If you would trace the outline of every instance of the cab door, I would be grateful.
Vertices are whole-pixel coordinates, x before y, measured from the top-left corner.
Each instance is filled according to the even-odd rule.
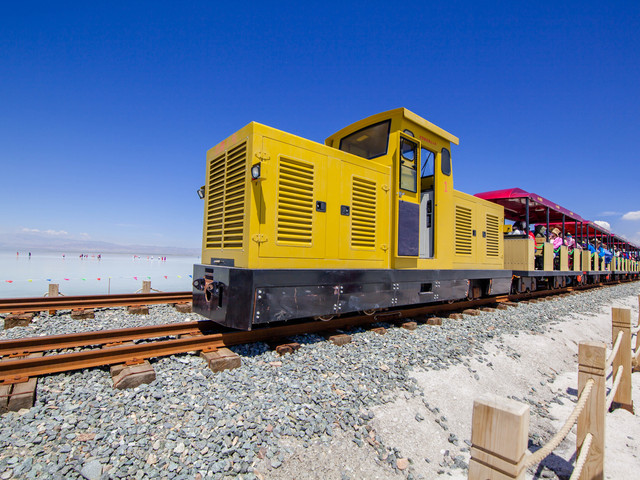
[[[269,155],[267,178],[262,182],[263,202],[262,218],[265,222],[260,224],[259,256],[264,257],[306,258],[324,258],[326,243],[325,239],[326,217],[326,172],[327,156],[300,147],[283,140],[263,137],[263,151]]]
[[[399,141],[398,168],[397,172],[398,176],[397,229],[396,256],[401,257],[418,257],[420,252],[420,201],[418,195],[417,181],[418,177],[417,166],[419,162],[419,155],[418,142],[410,136],[400,133]]]

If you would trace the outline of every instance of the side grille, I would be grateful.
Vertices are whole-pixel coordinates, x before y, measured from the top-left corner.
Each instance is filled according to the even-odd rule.
[[[314,206],[313,194],[314,184],[314,165],[303,161],[281,157],[279,166],[277,210],[277,242],[298,246],[312,246],[312,226]]]
[[[244,205],[247,157],[246,142],[214,158],[210,161],[207,194],[206,248],[218,249],[223,248],[241,248],[243,239]]]
[[[457,205],[456,204],[455,221],[455,255],[472,255],[472,213],[471,209]]]
[[[499,221],[498,217],[493,215],[487,214],[486,217],[486,255],[490,257],[497,257],[499,254]]]
[[[351,218],[351,246],[358,248],[375,248],[376,214],[376,183],[370,180],[363,178],[354,176],[352,180],[352,196],[351,203],[352,207]]]

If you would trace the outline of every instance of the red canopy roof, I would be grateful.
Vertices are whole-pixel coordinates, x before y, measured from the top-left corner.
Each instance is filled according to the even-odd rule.
[[[546,223],[547,217],[547,207],[549,210],[549,222],[562,222],[563,214],[565,218],[565,222],[587,222],[580,215],[561,206],[537,194],[525,191],[518,188],[507,189],[478,193],[475,196],[498,204],[504,207],[506,219],[515,221],[519,220],[524,221],[526,213],[526,199],[529,198],[529,223]]]

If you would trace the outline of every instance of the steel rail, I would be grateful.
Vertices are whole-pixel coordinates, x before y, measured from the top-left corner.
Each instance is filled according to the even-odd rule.
[[[178,335],[189,335],[202,334],[220,329],[220,325],[211,321],[193,321],[170,324],[165,324],[131,328],[96,331],[36,337],[28,337],[20,339],[0,340],[0,356],[21,356],[36,352],[40,352],[70,348],[117,343],[136,340]]]
[[[161,292],[157,293],[150,293],[102,295],[22,298],[0,299],[0,313],[22,312],[26,313],[50,310],[67,310],[77,308],[93,308],[151,304],[188,302],[192,300],[192,292]]]

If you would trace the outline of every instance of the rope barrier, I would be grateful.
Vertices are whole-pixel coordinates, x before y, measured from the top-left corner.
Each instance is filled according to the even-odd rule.
[[[631,329],[631,331],[632,335],[633,335],[637,334],[640,330],[640,325],[637,326]]]
[[[527,457],[525,461],[526,468],[539,463],[551,453],[562,442],[573,426],[584,408],[595,382],[591,377],[586,383],[583,390],[580,395],[572,413],[558,433],[545,445],[541,448]]]
[[[620,347],[623,335],[623,331],[619,331],[614,345],[611,353],[607,359],[606,366],[607,364],[607,368],[611,366],[615,357],[617,354]]]
[[[611,389],[609,394],[606,398],[606,412],[610,409],[614,397],[619,386],[624,368],[621,364],[617,370],[613,385]]]
[[[576,464],[569,480],[576,480],[580,477],[583,467],[587,460],[593,437],[591,433],[587,433],[583,442],[580,452],[580,454],[576,460]]]

